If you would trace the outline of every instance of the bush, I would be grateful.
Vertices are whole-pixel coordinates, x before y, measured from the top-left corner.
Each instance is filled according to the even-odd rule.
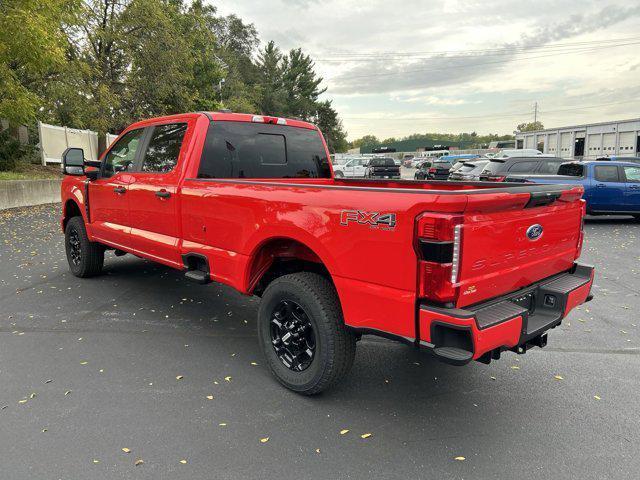
[[[27,148],[9,134],[9,130],[0,131],[0,172],[8,172],[16,169],[21,162],[23,157],[27,156]]]

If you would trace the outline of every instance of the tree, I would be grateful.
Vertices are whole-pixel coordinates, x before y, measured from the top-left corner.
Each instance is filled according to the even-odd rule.
[[[348,149],[348,143],[346,139],[346,133],[336,111],[332,106],[330,101],[327,100],[322,102],[317,103],[316,112],[314,121],[323,133],[329,149],[331,153],[344,152]]]
[[[292,49],[289,53],[283,60],[283,85],[287,98],[287,107],[285,112],[286,116],[290,116],[308,120],[312,118],[316,110],[316,106],[319,96],[326,91],[326,88],[322,89],[319,87],[323,80],[321,77],[317,77],[314,68],[314,62],[309,56],[304,54],[300,48],[296,49]]]
[[[61,24],[70,17],[77,6],[77,1],[57,0],[1,0],[0,5],[0,117],[8,119],[13,124],[27,123],[34,120],[38,109],[43,100],[38,90],[37,86],[54,72],[60,70],[65,62],[65,54],[66,36],[60,28]]]
[[[535,131],[542,130],[544,129],[544,125],[539,121],[534,121],[536,122],[525,123],[527,122],[519,124],[516,128],[517,131],[522,132]]]
[[[260,113],[267,115],[282,115],[287,109],[287,96],[283,85],[284,79],[283,55],[280,50],[272,40],[259,52],[257,64],[260,74],[260,87],[261,91],[260,100],[258,105]]]

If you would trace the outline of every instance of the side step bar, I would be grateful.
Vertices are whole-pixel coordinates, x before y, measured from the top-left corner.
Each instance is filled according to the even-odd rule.
[[[190,270],[185,273],[185,278],[200,284],[205,284],[210,282],[209,274],[205,272],[198,270]]]
[[[206,284],[210,282],[210,270],[207,257],[199,254],[190,253],[182,256],[185,269],[187,270],[185,273],[185,278],[200,284]]]

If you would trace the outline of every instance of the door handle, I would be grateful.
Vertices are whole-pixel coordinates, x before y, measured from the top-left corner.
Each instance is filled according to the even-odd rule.
[[[171,193],[165,190],[160,190],[155,192],[155,195],[160,198],[169,198],[171,195]]]
[[[596,187],[599,188],[604,188],[605,186],[605,184],[599,183],[601,184],[597,184]]]
[[[119,194],[123,194],[127,191],[125,187],[115,187],[114,190],[115,193]]]
[[[630,185],[629,188],[632,189],[640,189],[640,185]]]

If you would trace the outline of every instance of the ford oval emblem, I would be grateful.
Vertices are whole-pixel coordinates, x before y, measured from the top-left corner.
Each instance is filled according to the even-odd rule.
[[[527,228],[526,234],[529,240],[533,241],[537,240],[542,236],[543,232],[543,227],[539,224],[534,224]]]

